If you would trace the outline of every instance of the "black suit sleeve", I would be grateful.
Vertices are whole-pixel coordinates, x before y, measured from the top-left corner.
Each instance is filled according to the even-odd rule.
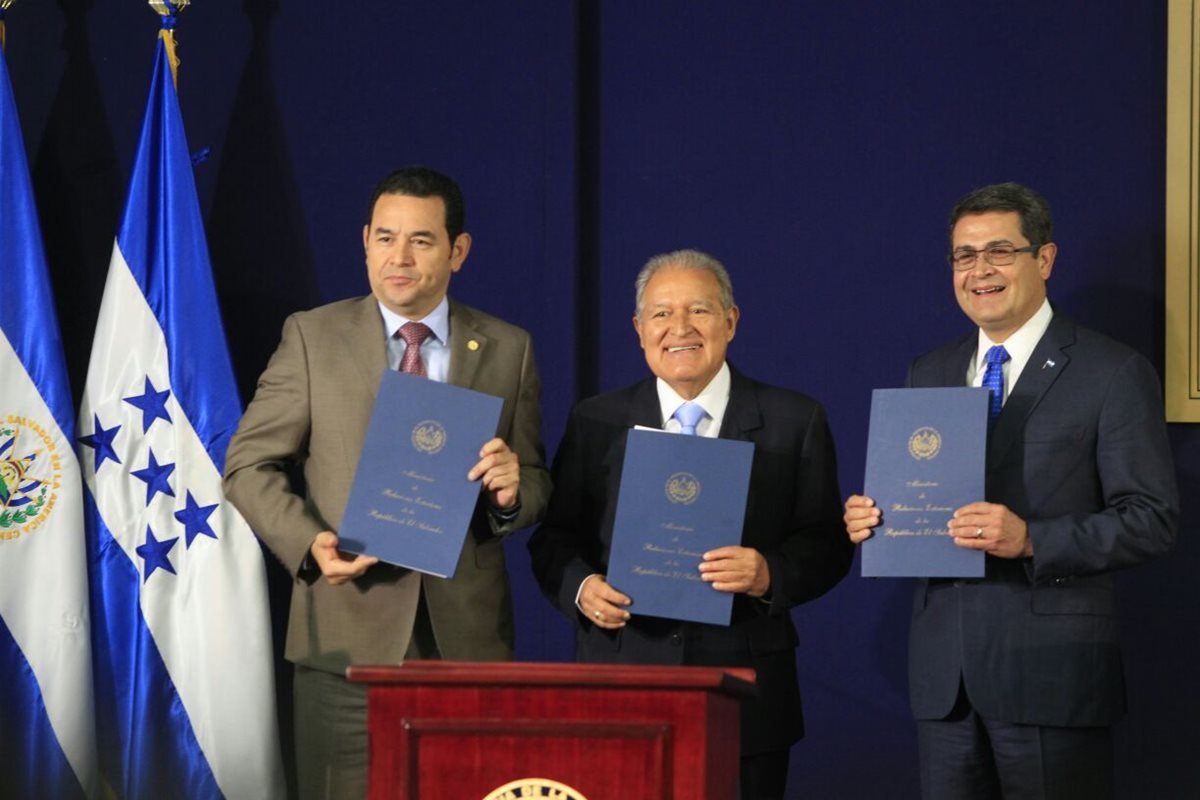
[[[1033,569],[1036,582],[1099,573],[1130,566],[1166,552],[1174,543],[1178,514],[1178,496],[1156,373],[1141,355],[1130,354],[1101,388],[1104,393],[1096,413],[1094,451],[1057,450],[1053,458],[1076,458],[1080,463],[1045,472],[1060,482],[1037,518],[1027,520],[1034,555]],[[1090,502],[1082,501],[1088,487],[1083,482],[1093,461],[1091,492],[1100,494]],[[1075,498],[1076,509],[1053,508],[1058,497]]]
[[[595,492],[604,488],[589,480],[584,428],[577,406],[570,414],[566,431],[553,461],[552,478],[554,488],[543,524],[537,528],[528,543],[533,571],[543,593],[567,618],[575,622],[578,615],[575,600],[580,584],[590,574],[603,572],[600,562],[599,512],[595,510]]]
[[[745,545],[758,548],[768,562],[771,577],[770,614],[786,614],[792,607],[820,596],[837,584],[849,570],[855,549],[844,532],[834,446],[824,410],[813,401],[807,418],[795,430],[796,441],[775,454],[767,440],[760,448],[763,470],[786,476],[790,486],[782,486],[777,490],[764,486],[761,476],[752,476],[751,491],[761,493],[753,500],[755,511],[747,523]],[[791,465],[768,464],[777,455],[792,459]],[[786,518],[761,523],[762,516],[772,517],[785,512]],[[759,525],[778,525],[775,532],[762,530]],[[781,506],[773,510],[769,504]]]

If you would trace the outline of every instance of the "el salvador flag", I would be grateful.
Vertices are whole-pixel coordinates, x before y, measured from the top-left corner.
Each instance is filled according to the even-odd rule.
[[[149,97],[125,207],[106,283],[78,422],[80,461],[86,483],[97,728],[102,776],[122,798],[276,798],[284,795],[274,698],[273,659],[263,559],[259,544],[246,523],[222,496],[220,477],[227,443],[240,417],[240,407],[221,323],[181,114],[164,43],[160,38]]]
[[[65,798],[94,796],[97,786],[83,511],[79,466],[73,451],[73,411],[59,332],[20,128],[4,55],[0,50],[0,353],[0,755],[0,797]]]

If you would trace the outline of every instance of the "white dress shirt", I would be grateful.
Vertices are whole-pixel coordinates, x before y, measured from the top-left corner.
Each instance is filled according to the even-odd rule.
[[[1037,344],[1045,333],[1052,318],[1053,313],[1048,300],[1044,300],[1037,312],[1002,344],[1011,358],[1003,366],[1004,383],[1003,400],[1005,401],[1028,363]],[[978,342],[975,357],[969,362],[966,378],[966,386],[981,387],[986,365],[986,355],[989,349],[997,344],[989,339],[981,328],[978,333]]]
[[[447,382],[449,373],[450,351],[449,345],[450,325],[447,296],[443,296],[440,302],[431,313],[419,321],[431,329],[432,335],[426,338],[420,347],[421,358],[426,370],[426,375],[429,379],[440,382]],[[383,318],[384,333],[386,337],[389,369],[398,370],[407,344],[396,335],[400,328],[411,320],[396,314],[380,303],[379,307]]]
[[[697,424],[697,435],[717,439],[729,399],[731,381],[730,372],[727,363],[723,363],[719,371],[697,397],[690,401],[701,406],[706,414]],[[656,385],[663,421],[663,430],[673,433],[681,433],[681,423],[672,416],[686,401],[661,378],[657,378]]]

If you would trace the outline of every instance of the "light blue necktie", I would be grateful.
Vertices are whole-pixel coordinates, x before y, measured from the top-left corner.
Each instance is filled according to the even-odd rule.
[[[1005,348],[999,344],[988,349],[986,356],[986,367],[982,381],[982,387],[990,390],[989,417],[989,429],[999,415],[1003,404],[1003,390],[1004,386],[1003,365],[1010,357]]]
[[[695,436],[697,432],[696,428],[699,421],[704,418],[706,413],[703,407],[696,403],[689,401],[683,404],[676,410],[672,416],[681,423],[681,434]]]

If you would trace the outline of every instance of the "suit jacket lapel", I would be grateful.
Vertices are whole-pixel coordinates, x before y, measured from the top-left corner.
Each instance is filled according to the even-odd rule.
[[[629,427],[639,426],[661,429],[665,421],[662,417],[662,412],[657,391],[656,379],[652,378],[642,382],[636,387],[635,392],[627,411],[627,422]]]
[[[730,365],[731,380],[730,395],[719,434],[720,438],[743,440],[749,440],[751,432],[763,428],[763,417],[752,382]]]
[[[478,320],[469,308],[450,300],[450,360],[448,378],[448,383],[462,387],[472,388],[482,361],[486,358],[490,340],[478,329]]]
[[[1017,383],[1011,390],[990,437],[988,452],[988,468],[996,466],[1015,442],[1022,437],[1026,421],[1047,391],[1066,367],[1070,359],[1065,349],[1075,342],[1074,324],[1056,314],[1036,346]]]
[[[340,334],[345,344],[345,351],[362,377],[361,386],[366,387],[373,405],[382,372],[388,368],[386,337],[377,301],[373,295],[367,295],[352,309]]]
[[[762,416],[752,382],[730,366],[731,378],[730,395],[719,434],[720,438],[737,439],[749,439],[749,433],[763,427]],[[644,427],[661,428],[665,422],[658,396],[656,379],[651,378],[638,385],[628,408],[627,421],[629,427],[640,425]]]
[[[762,416],[753,384],[731,367],[730,395],[719,434],[720,438],[750,441],[752,432],[763,427]],[[661,429],[664,423],[655,377],[638,384],[627,408],[626,422],[630,429],[638,425]],[[610,474],[609,496],[616,498],[624,459],[626,436],[623,432],[612,442],[604,459]],[[611,540],[611,517],[609,523],[603,526],[601,536],[603,540],[607,559],[607,549]],[[747,519],[754,501],[752,495],[748,505]]]
[[[965,337],[953,354],[945,363],[945,372],[943,376],[944,385],[948,387],[961,387],[966,385],[966,378],[971,360],[975,356],[978,344],[978,333]]]
[[[602,440],[599,456],[602,470],[607,477],[607,491],[614,502],[619,492],[618,487],[623,467],[628,431],[637,426],[661,429],[663,421],[654,377],[635,385],[625,409],[624,424],[625,430],[615,431],[613,437]],[[605,523],[600,527],[607,559],[607,547],[610,540],[613,506],[606,512]]]

